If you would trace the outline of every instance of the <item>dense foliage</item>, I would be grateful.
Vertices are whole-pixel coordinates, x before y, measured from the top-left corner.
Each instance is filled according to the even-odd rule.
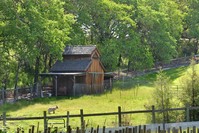
[[[100,51],[102,57],[102,61],[106,69],[112,71],[122,67],[127,67],[132,70],[144,69],[152,67],[156,61],[167,61],[173,58],[186,55],[197,54],[198,50],[198,36],[199,38],[198,21],[199,4],[198,0],[187,1],[175,0],[98,0],[20,0],[16,1],[8,0],[0,0],[0,50],[1,54],[0,61],[0,88],[12,88],[20,86],[34,85],[38,80],[38,74],[42,72],[47,72],[52,65],[57,59],[61,59],[62,51],[66,45],[97,45]]]

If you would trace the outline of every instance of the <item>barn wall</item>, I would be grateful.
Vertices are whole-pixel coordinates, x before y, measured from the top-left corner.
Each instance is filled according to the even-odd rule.
[[[101,65],[99,60],[97,59],[93,59],[91,64],[87,72],[86,79],[86,84],[91,85],[91,87],[95,93],[97,91],[98,93],[100,89],[102,92],[103,87],[104,77],[104,71]]]

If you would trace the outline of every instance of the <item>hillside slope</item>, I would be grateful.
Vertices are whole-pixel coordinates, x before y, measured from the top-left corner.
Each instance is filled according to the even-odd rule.
[[[91,113],[114,112],[118,111],[117,110],[118,106],[121,106],[123,111],[136,110],[144,110],[148,103],[152,97],[153,89],[153,82],[155,81],[157,73],[153,73],[133,78],[123,79],[114,82],[114,87],[112,91],[108,91],[103,94],[97,95],[88,95],[77,97],[71,97],[73,98],[65,97],[54,97],[41,99],[37,99],[30,101],[20,101],[16,103],[12,104],[7,104],[0,107],[0,113],[6,112],[8,117],[24,117],[39,116],[43,116],[43,111],[47,111],[48,108],[56,105],[60,108],[57,109],[55,114],[48,114],[52,116],[55,115],[65,115],[68,110],[72,114],[79,114],[82,108],[86,114]],[[117,116],[107,116],[105,117],[92,117],[94,118],[88,117],[86,119],[88,125],[98,125],[115,126]],[[172,79],[174,85],[178,85],[181,77],[185,74],[188,67],[179,67],[179,68],[167,70],[165,71],[168,76]],[[131,124],[143,124],[148,123],[147,119],[146,114],[141,114],[137,115],[133,115],[125,116]],[[79,125],[79,119],[75,118],[71,120],[71,125]],[[21,125],[28,124],[25,122],[20,122]],[[199,65],[197,65],[197,69],[199,70]]]

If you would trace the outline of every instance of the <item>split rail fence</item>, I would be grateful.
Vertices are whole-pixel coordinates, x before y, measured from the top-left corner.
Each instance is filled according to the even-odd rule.
[[[122,115],[129,114],[134,114],[147,113],[151,113],[152,119],[152,123],[155,124],[156,122],[155,114],[157,113],[171,111],[185,111],[186,120],[185,121],[189,122],[190,120],[189,115],[190,117],[190,111],[193,110],[198,110],[199,108],[199,107],[192,107],[188,106],[180,108],[175,108],[160,110],[156,110],[154,106],[153,105],[151,110],[147,110],[129,111],[122,111],[120,105],[117,112],[100,113],[86,114],[84,113],[83,109],[80,110],[80,114],[70,114],[68,110],[66,115],[52,116],[47,116],[47,112],[45,111],[43,112],[43,116],[37,117],[6,117],[6,112],[3,112],[2,117],[1,119],[0,117],[0,121],[3,121],[3,126],[6,126],[6,122],[9,121],[29,120],[43,120],[44,126],[43,124],[44,130],[45,131],[47,131],[49,127],[48,126],[49,123],[47,122],[50,120],[61,118],[63,119],[64,127],[65,128],[69,130],[70,124],[70,118],[80,118],[80,125],[79,126],[82,132],[86,130],[84,117],[90,117],[105,116],[116,115],[118,118],[118,127],[122,127],[123,126]],[[162,128],[165,129],[165,126],[163,125]],[[164,124],[166,123],[162,123]]]

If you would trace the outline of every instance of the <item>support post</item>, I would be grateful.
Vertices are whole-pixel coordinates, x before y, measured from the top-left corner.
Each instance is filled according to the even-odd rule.
[[[186,104],[186,122],[189,122],[190,120],[190,115],[189,104]]]
[[[81,129],[82,133],[84,133],[85,129],[84,119],[83,110],[83,109],[80,110],[81,122]]]
[[[152,105],[152,123],[155,124],[156,123],[155,118],[155,107],[156,106]]]
[[[106,89],[110,89],[112,92],[112,78],[110,78],[109,81],[109,86],[107,87],[110,87]]]
[[[67,128],[69,125],[69,111],[67,111],[67,115],[66,126]]]
[[[122,123],[121,111],[121,107],[119,105],[118,108],[118,126],[121,127]]]
[[[76,94],[76,89],[75,91],[76,87],[75,89],[76,78],[77,77],[73,76],[73,96],[77,95]]]
[[[6,126],[6,112],[3,112],[3,116],[2,114],[3,120],[3,126]]]
[[[58,89],[57,84],[57,76],[55,76],[55,96],[57,96],[57,87]]]
[[[47,131],[48,125],[47,120],[47,116],[46,111],[43,112],[44,118],[44,131]]]

